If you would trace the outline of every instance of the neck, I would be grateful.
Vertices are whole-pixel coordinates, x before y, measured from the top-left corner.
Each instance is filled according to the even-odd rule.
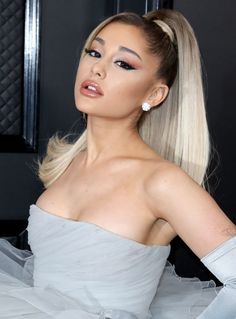
[[[87,148],[85,152],[85,164],[86,166],[107,160],[111,158],[122,156],[130,156],[135,155],[139,147],[145,145],[139,134],[137,127],[131,127],[130,123],[123,121],[117,121],[101,118],[89,116],[87,118]]]

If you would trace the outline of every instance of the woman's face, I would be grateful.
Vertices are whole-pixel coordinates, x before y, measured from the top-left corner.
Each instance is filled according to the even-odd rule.
[[[87,48],[85,56],[81,58],[77,73],[75,87],[75,97],[76,107],[81,111],[91,115],[112,118],[123,118],[133,114],[138,114],[141,108],[141,104],[146,101],[152,90],[152,88],[156,82],[155,75],[158,65],[157,58],[148,52],[147,48],[147,44],[143,34],[137,27],[116,22],[113,22],[104,27],[92,42],[90,47]]]

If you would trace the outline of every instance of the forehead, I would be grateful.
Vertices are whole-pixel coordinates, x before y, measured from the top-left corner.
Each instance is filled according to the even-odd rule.
[[[141,29],[136,26],[130,25],[124,23],[118,22],[111,22],[102,29],[96,36],[100,37],[105,40],[105,44],[117,44],[117,46],[126,46],[132,48],[130,49],[134,49],[142,51],[147,51],[147,47],[148,48],[144,33]]]

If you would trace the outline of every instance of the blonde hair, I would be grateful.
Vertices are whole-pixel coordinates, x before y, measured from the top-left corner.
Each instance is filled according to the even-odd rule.
[[[111,17],[102,22],[89,36],[84,47],[89,47],[96,36],[105,26],[112,22],[119,22],[137,26],[144,31],[149,49],[161,59],[160,67],[157,71],[157,78],[163,78],[170,88],[168,96],[162,104],[142,114],[137,124],[140,135],[144,141],[162,157],[178,165],[199,184],[205,187],[206,171],[209,163],[210,149],[209,135],[206,115],[201,68],[200,53],[197,41],[191,26],[181,13],[174,10],[163,9],[153,11],[141,17],[133,13],[122,13]],[[52,184],[66,169],[76,155],[81,151],[86,150],[86,129],[81,135],[74,143],[69,143],[66,138],[52,137],[49,141],[46,155],[39,165],[39,176],[46,188]],[[81,56],[85,55],[83,50]]]

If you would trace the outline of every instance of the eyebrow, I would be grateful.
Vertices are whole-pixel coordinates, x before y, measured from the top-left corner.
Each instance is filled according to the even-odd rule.
[[[119,46],[119,51],[122,51],[130,53],[134,55],[140,59],[142,62],[142,60],[139,54],[134,51],[133,50],[123,46]],[[96,37],[94,40],[98,42],[102,45],[104,46],[105,44],[105,40],[99,37]]]

